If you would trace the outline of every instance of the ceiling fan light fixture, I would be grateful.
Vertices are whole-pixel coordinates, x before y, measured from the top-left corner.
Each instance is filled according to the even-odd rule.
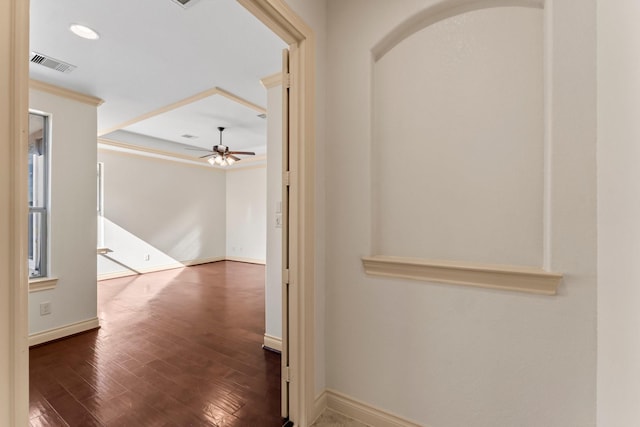
[[[214,145],[211,150],[203,150],[208,151],[213,154],[202,156],[199,158],[207,158],[208,163],[213,166],[219,166],[223,167],[227,166],[231,166],[242,159],[235,155],[255,155],[255,152],[243,151],[231,151],[228,146],[222,144],[222,133],[225,128],[223,127],[218,127],[220,134],[220,141],[218,145]],[[202,150],[198,148],[186,148],[193,150]]]
[[[99,34],[94,30],[86,26],[79,24],[71,24],[69,27],[70,31],[76,35],[82,38],[90,40],[96,40],[100,38]]]

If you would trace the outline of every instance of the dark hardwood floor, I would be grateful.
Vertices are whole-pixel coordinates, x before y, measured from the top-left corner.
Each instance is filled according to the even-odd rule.
[[[32,426],[65,426],[74,427],[97,426],[253,426],[258,427],[281,426],[280,409],[280,356],[261,348],[264,331],[264,266],[225,261],[186,268],[98,282],[98,310],[102,328],[30,349],[30,417]]]

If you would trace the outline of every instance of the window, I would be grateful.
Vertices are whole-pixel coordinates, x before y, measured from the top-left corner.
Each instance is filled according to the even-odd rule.
[[[47,276],[47,255],[48,193],[49,186],[48,171],[48,154],[49,136],[48,117],[38,113],[30,113],[29,118],[28,180],[28,201],[29,205],[28,232],[28,265],[30,278],[38,278]]]
[[[97,239],[98,243],[98,249],[103,248],[104,244],[104,177],[104,163],[98,161],[97,166],[97,203],[98,225],[98,235]]]

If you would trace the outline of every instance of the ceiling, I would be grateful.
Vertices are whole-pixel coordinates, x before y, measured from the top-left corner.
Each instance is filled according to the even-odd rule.
[[[36,64],[30,63],[31,78],[100,98],[105,101],[98,109],[98,135],[111,141],[191,156],[195,158],[207,153],[185,150],[186,145],[209,149],[219,142],[218,126],[226,126],[222,141],[234,150],[266,152],[266,120],[257,116],[266,108],[266,92],[259,79],[278,73],[281,66],[281,51],[287,45],[234,0],[194,0],[185,8],[170,0],[31,0],[30,50],[76,66],[72,72],[64,73]],[[68,30],[72,22],[89,26],[101,35],[96,41],[79,38]],[[185,134],[197,137],[188,139]]]

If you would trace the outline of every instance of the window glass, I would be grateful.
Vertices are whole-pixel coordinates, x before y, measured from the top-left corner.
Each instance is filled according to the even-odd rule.
[[[47,220],[48,198],[48,120],[46,116],[30,113],[29,120],[28,178],[28,202],[29,206],[28,231],[28,250],[29,276],[33,278],[46,276],[47,244]]]

